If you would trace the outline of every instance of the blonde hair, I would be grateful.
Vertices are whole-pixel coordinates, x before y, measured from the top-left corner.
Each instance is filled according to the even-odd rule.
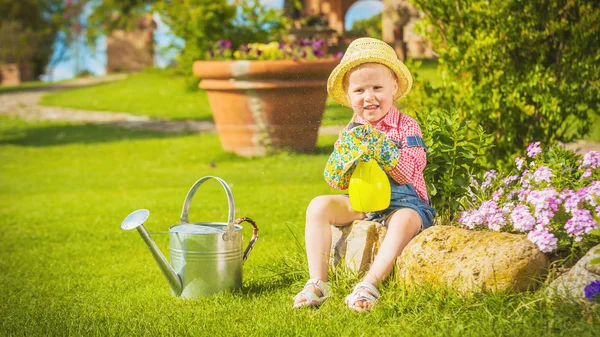
[[[362,66],[368,64],[378,64],[383,66],[387,69],[389,74],[390,74],[392,79],[396,82],[398,81],[397,75],[395,74],[393,70],[386,66],[380,63],[374,62],[367,62],[358,65],[352,68],[344,74],[343,81],[343,87],[345,92],[347,92],[349,87],[349,77],[353,72],[357,70]]]

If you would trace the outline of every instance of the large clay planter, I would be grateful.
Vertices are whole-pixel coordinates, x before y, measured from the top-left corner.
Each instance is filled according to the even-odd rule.
[[[193,66],[194,75],[202,79],[198,87],[206,90],[223,150],[245,156],[263,155],[272,150],[286,149],[298,152],[310,152],[314,150],[327,96],[326,83],[329,74],[338,63],[340,59],[323,59],[325,60],[305,61],[282,60],[274,61],[196,61]]]

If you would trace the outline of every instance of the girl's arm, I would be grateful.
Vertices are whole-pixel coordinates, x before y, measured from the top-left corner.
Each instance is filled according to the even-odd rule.
[[[351,177],[359,158],[368,152],[368,147],[363,138],[367,130],[368,126],[364,125],[350,123],[347,127],[342,130],[334,146],[334,150],[329,158],[324,171],[324,177],[327,183],[332,187],[336,189],[343,190],[348,188]]]

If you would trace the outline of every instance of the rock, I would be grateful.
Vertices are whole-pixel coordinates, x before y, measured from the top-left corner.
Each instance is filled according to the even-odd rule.
[[[546,290],[549,295],[562,297],[566,299],[579,300],[585,300],[584,287],[594,280],[600,280],[600,264],[591,265],[589,261],[596,257],[600,257],[600,253],[596,253],[595,251],[600,249],[600,244],[594,247],[589,251],[568,271],[564,273],[550,283]]]
[[[345,270],[357,273],[364,272],[368,270],[375,256],[386,231],[385,227],[379,223],[368,221],[361,221],[359,220],[350,225],[342,227],[331,226],[332,237],[331,264],[335,266],[343,266]]]
[[[457,290],[462,293],[468,292],[491,291],[522,291],[535,288],[539,284],[538,279],[546,273],[549,262],[545,254],[541,251],[523,235],[493,232],[473,231],[450,226],[434,226],[425,230],[409,243],[397,261],[396,279],[409,285],[418,284],[427,284],[435,287],[446,286]]]

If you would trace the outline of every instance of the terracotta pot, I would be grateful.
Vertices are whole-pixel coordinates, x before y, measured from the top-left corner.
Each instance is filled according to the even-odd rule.
[[[310,152],[314,150],[327,96],[326,82],[330,72],[339,63],[339,59],[324,59],[326,60],[304,61],[283,60],[273,61],[196,61],[193,66],[194,75],[202,79],[198,87],[206,90],[223,150],[245,156],[263,155],[272,150],[286,149],[298,152]]]

